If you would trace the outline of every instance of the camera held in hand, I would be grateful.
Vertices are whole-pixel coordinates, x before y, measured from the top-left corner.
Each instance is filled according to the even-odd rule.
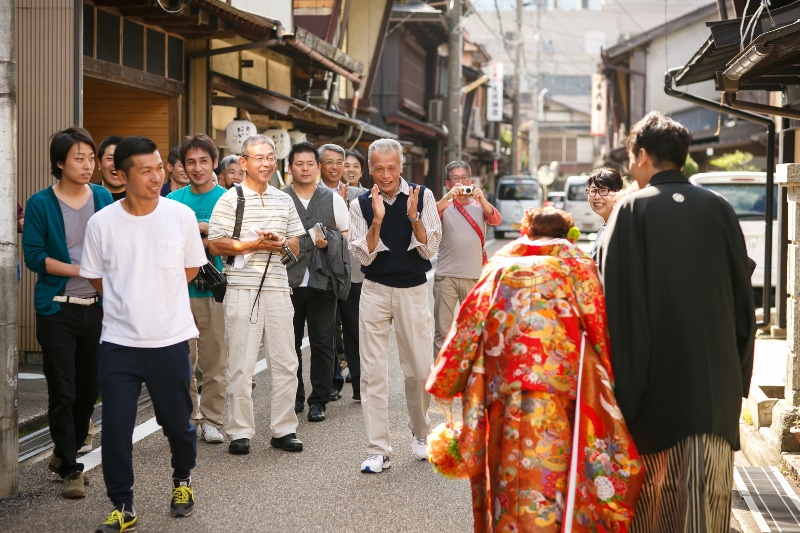
[[[470,185],[462,187],[463,194],[467,195],[471,195],[474,189],[472,185]]]
[[[289,247],[287,243],[283,243],[282,250],[283,255],[281,257],[281,263],[286,266],[287,266],[298,261],[297,257],[292,251]]]

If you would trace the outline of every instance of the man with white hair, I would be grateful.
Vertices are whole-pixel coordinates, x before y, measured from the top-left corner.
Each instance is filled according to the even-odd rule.
[[[391,467],[388,414],[388,351],[390,330],[394,324],[401,368],[404,376],[406,400],[412,432],[412,453],[416,459],[425,460],[430,421],[427,415],[430,398],[424,387],[431,368],[432,321],[429,308],[426,273],[432,268],[430,259],[438,249],[441,238],[441,225],[432,191],[422,186],[408,183],[402,177],[402,147],[395,139],[380,139],[371,144],[368,151],[369,170],[376,184],[370,190],[359,196],[350,206],[351,252],[359,258],[365,277],[362,288],[359,311],[361,319],[359,330],[360,337],[362,410],[368,438],[368,458],[360,465],[363,473],[378,473]]]
[[[298,383],[297,376],[298,363],[294,348],[293,317],[287,271],[281,257],[299,252],[298,238],[305,230],[290,196],[268,184],[276,166],[275,145],[270,137],[255,134],[244,141],[239,163],[246,172],[244,181],[226,192],[216,203],[209,222],[209,249],[212,255],[229,256],[244,256],[240,264],[235,264],[227,272],[228,288],[224,299],[225,337],[229,355],[227,363],[227,417],[226,432],[230,439],[229,452],[233,454],[248,454],[255,431],[251,382],[260,345],[263,340],[272,382],[270,404],[271,446],[293,452],[302,451],[303,445],[296,435],[297,417],[294,411],[294,399]],[[237,225],[237,208],[240,191],[244,199],[241,222]],[[252,240],[243,239],[251,230],[258,236]]]

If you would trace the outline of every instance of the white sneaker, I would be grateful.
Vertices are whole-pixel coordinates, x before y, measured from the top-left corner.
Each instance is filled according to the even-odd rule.
[[[416,459],[423,461],[427,461],[428,457],[427,452],[427,442],[426,438],[420,439],[413,437],[412,442],[412,452]]]
[[[379,473],[391,467],[391,462],[389,457],[375,454],[370,454],[366,460],[361,465],[361,473]]]
[[[217,444],[223,443],[223,437],[219,430],[211,424],[206,423],[201,425],[201,431],[202,437],[206,443]]]

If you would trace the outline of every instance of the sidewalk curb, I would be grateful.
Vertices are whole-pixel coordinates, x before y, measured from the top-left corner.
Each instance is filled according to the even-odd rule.
[[[48,425],[48,412],[43,412],[30,416],[26,419],[19,421],[19,425],[18,434],[27,434]]]

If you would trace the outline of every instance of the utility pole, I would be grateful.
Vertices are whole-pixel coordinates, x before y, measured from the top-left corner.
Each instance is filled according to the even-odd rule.
[[[5,169],[0,175],[0,294],[4,294],[0,301],[0,379],[0,499],[12,497],[18,493],[18,420],[17,387],[18,355],[17,322],[18,295],[17,272],[16,193],[17,170],[16,145],[16,93],[17,79],[15,49],[15,0],[0,0],[0,168]]]
[[[540,93],[541,87],[541,48],[542,44],[541,37],[541,20],[544,3],[542,0],[533,0],[536,7],[535,46],[535,70],[533,86],[531,93],[532,104],[533,108],[531,113],[532,119],[531,127],[529,131],[529,167],[531,175],[536,177],[540,161],[539,146],[539,138],[540,122],[543,118],[543,104],[544,93]]]
[[[520,174],[520,163],[519,136],[520,124],[521,76],[522,54],[523,43],[522,32],[523,0],[517,0],[516,7],[515,59],[514,57],[515,69],[512,81],[513,97],[512,132],[511,141],[511,174]]]
[[[447,125],[448,123],[447,162],[461,160],[462,146],[462,111],[461,107],[462,67],[462,59],[463,41],[461,25],[462,11],[461,0],[451,0],[448,15],[448,95],[447,100],[448,112]]]

